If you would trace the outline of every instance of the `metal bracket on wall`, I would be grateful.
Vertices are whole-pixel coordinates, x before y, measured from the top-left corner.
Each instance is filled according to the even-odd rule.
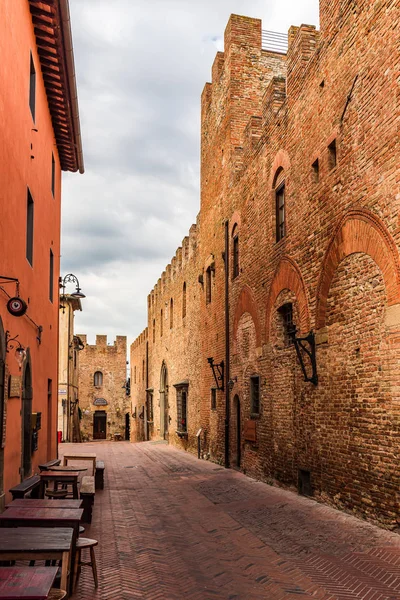
[[[310,382],[317,386],[318,380],[316,360],[316,354],[315,335],[312,330],[307,336],[300,338],[296,336],[297,331],[295,327],[288,333],[293,341],[303,374],[305,382]],[[311,365],[312,372],[311,376],[308,375],[304,359],[304,353],[308,358]]]
[[[224,391],[224,360],[219,363],[214,363],[214,361],[213,357],[209,357],[211,358],[207,358],[207,360],[213,372],[214,377],[216,384],[218,390],[223,391]]]

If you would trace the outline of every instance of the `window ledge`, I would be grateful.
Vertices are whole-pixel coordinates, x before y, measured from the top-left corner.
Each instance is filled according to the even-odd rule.
[[[176,430],[176,435],[177,433],[178,437],[182,438],[186,438],[187,440],[188,436],[188,432],[186,431],[182,431]]]

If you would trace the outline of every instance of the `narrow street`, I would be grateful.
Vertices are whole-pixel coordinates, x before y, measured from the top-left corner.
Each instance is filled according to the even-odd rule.
[[[91,569],[84,566],[73,600],[132,600],[138,598],[148,600],[285,600],[297,598],[324,600],[400,600],[400,536],[380,529],[303,497],[250,479],[242,474],[196,458],[163,443],[149,442],[133,445],[127,442],[96,442],[83,445],[61,444],[60,451],[72,450],[96,453],[98,458],[105,461],[105,490],[96,492],[92,525],[87,527],[84,536],[99,540],[96,552],[100,582],[98,590],[94,588]]]

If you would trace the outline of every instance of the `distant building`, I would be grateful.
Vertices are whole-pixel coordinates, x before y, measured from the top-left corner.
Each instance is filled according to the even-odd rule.
[[[69,13],[67,0],[54,2],[30,0],[0,1],[0,319],[0,511],[10,488],[37,471],[39,463],[55,457],[57,453],[57,389],[60,235],[61,203],[61,171],[84,171]],[[10,297],[16,297],[10,312],[6,307]],[[20,300],[26,301],[27,309],[25,315],[19,317],[25,306]],[[20,365],[13,357],[18,350]]]
[[[204,86],[201,109],[201,202],[198,220],[149,295],[147,327],[131,348],[132,414],[148,407],[150,427],[134,426],[134,439],[159,438],[196,453],[199,441],[202,456],[241,469],[253,477],[287,486],[394,528],[399,514],[400,394],[400,251],[399,45],[400,15],[397,2],[360,0],[356,2],[320,0],[320,32],[312,26],[291,27],[287,37],[262,32],[260,20],[232,15],[225,31],[224,52],[217,53],[212,69],[212,81]]]
[[[83,341],[74,334],[74,314],[77,310],[81,311],[82,307],[81,300],[65,293],[61,298],[59,327],[60,325],[59,338],[59,370],[58,393],[58,429],[61,433],[61,441],[76,442],[81,442],[79,422],[79,352],[84,349]]]
[[[96,345],[87,344],[87,336],[79,334],[79,339],[84,346],[84,350],[79,353],[79,403],[81,418],[80,424],[82,441],[97,440],[130,440],[130,399],[126,391],[127,379],[127,343],[126,336],[117,336],[113,345],[107,345],[107,335],[96,335]]]

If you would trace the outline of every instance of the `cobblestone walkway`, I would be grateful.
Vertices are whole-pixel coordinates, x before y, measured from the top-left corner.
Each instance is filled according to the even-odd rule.
[[[60,449],[94,452],[105,461],[105,490],[96,493],[93,522],[84,535],[98,540],[97,557],[100,574],[100,587],[95,591],[89,566],[84,568],[73,600],[216,600],[295,600],[400,600],[400,536],[386,532],[308,499],[252,480],[238,472],[224,469],[212,463],[198,460],[165,444],[148,442],[140,444],[98,442],[84,445],[61,445]]]

